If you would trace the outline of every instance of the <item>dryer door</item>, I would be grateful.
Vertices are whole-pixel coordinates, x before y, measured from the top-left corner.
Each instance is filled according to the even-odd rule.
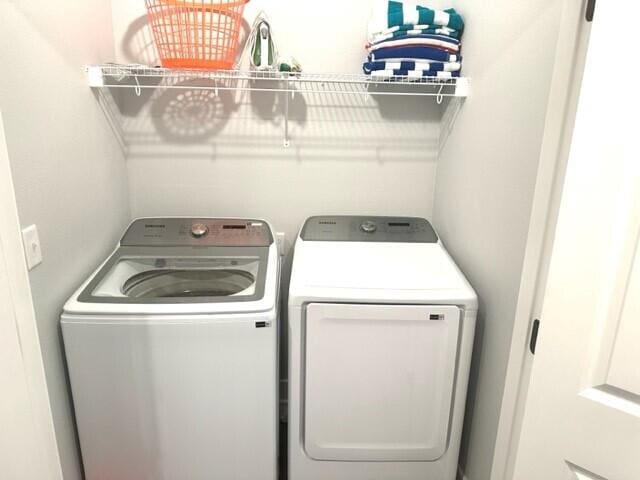
[[[306,454],[316,460],[371,461],[435,461],[446,452],[456,364],[459,326],[461,317],[459,308],[454,306],[375,305],[312,303],[306,307],[306,351],[304,413],[305,419],[304,434]]]

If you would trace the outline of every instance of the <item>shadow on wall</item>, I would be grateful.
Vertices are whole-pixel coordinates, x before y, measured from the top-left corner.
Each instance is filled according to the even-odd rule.
[[[207,89],[196,88],[194,80],[186,76],[169,78],[124,77],[119,81],[133,87],[140,84],[138,95],[135,88],[113,88],[103,94],[111,115],[115,116],[124,141],[135,155],[154,157],[182,154],[214,159],[221,155],[227,158],[293,158],[297,160],[318,158],[363,159],[381,162],[394,159],[423,161],[436,157],[442,108],[430,97],[383,95],[371,96],[336,85],[333,92],[308,91],[286,94],[277,90],[283,87],[281,80],[211,80]],[[122,48],[127,62],[156,65],[158,58],[146,16],[142,16],[133,21],[124,36]],[[244,20],[242,28],[238,64],[250,32],[250,26]],[[293,148],[282,151],[286,116]],[[398,93],[395,85],[380,85],[377,93]],[[188,153],[170,149],[171,145],[190,147]],[[261,88],[249,91],[241,89]]]
[[[161,139],[168,142],[185,143],[202,142],[217,135],[222,129],[242,103],[235,103],[233,90],[220,89],[216,90],[216,81],[210,81],[210,89],[188,88],[196,82],[200,87],[204,81],[185,80],[177,84],[182,88],[178,90],[166,89],[152,102],[150,110],[151,118],[158,134]],[[250,96],[249,102],[256,117],[276,125],[280,125],[284,115],[284,94],[279,92],[259,91],[243,92]],[[303,97],[299,95],[289,100],[288,113],[289,120],[304,125],[307,117],[307,108]]]
[[[169,142],[182,143],[202,142],[217,134],[223,129],[233,107],[232,92],[228,90],[221,90],[217,92],[214,90],[190,89],[189,85],[193,84],[194,80],[186,80],[179,83],[181,90],[164,90],[151,106],[151,116],[157,132],[162,139]],[[215,88],[215,82],[211,82],[211,86]]]
[[[124,57],[127,62],[151,66],[156,66],[160,65],[159,56],[154,44],[152,32],[147,19],[146,14],[137,18],[130,24],[123,37],[121,48]]]
[[[252,156],[281,156],[282,142],[284,134],[284,93],[267,91],[240,92],[221,89],[206,90],[188,87],[192,81],[187,79],[179,83],[180,89],[142,89],[141,96],[137,97],[133,89],[115,89],[107,98],[120,123],[125,142],[139,154],[153,156],[172,154],[166,147],[175,144],[202,147],[202,154],[211,158],[222,146],[227,157],[244,157],[246,149],[253,149]],[[332,93],[297,93],[289,98],[288,108],[289,130],[294,149],[304,149],[308,155],[341,158],[347,149],[354,158],[385,159],[427,159],[437,151],[439,135],[440,110],[432,99],[417,97],[382,97],[374,100],[361,95],[352,96]]]
[[[479,299],[480,303],[477,318],[472,356],[471,368],[468,387],[463,430],[463,435],[460,449],[459,462],[462,471],[466,470],[467,463],[470,446],[469,442],[471,437],[469,433],[472,427],[473,414],[475,406],[477,389],[479,378],[480,360],[482,357],[482,348],[484,336],[485,324],[485,320],[482,314],[485,310],[483,302]]]

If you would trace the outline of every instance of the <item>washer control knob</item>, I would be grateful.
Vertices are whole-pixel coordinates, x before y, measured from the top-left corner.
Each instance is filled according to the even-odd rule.
[[[366,233],[370,234],[375,232],[377,229],[377,224],[371,221],[364,221],[360,226],[361,230]]]
[[[205,225],[201,223],[196,223],[198,224],[193,224],[191,228],[191,233],[193,237],[197,238],[201,238],[207,235],[209,228]]]

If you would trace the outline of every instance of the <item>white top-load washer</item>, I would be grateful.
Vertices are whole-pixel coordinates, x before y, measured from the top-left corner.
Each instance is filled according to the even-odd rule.
[[[295,245],[289,296],[289,479],[294,480],[455,480],[477,309],[477,295],[444,248],[428,221],[420,218],[325,216],[308,218]]]
[[[194,218],[141,218],[132,223],[109,259],[93,273],[65,305],[61,323],[85,473],[88,480],[174,480],[178,479],[237,480],[275,480],[277,475],[277,308],[279,273],[279,258],[270,226],[262,220]]]

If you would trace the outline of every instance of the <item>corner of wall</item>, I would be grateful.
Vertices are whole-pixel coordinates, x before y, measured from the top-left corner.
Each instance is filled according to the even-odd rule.
[[[3,38],[12,40],[0,43],[0,58],[11,67],[0,78],[0,101],[2,105],[17,206],[21,225],[38,225],[44,261],[29,273],[32,295],[61,464],[65,480],[82,479],[82,473],[59,325],[59,316],[64,302],[85,277],[108,254],[130,217],[125,160],[82,73],[83,62],[101,61],[104,56],[112,55],[112,35],[103,17],[108,16],[106,4],[100,0],[90,0],[74,5],[74,14],[56,4],[26,0],[22,2],[0,2],[0,16],[3,20]]]
[[[491,476],[494,449],[528,233],[530,216],[558,35],[559,19],[556,0],[546,0],[536,3],[501,1],[491,6],[494,13],[488,14],[484,5],[470,0],[461,0],[456,6],[465,16],[465,74],[471,76],[472,94],[467,98],[438,164],[434,205],[434,222],[447,247],[478,293],[480,301],[474,362],[460,462],[467,477],[488,480]]]
[[[457,473],[456,480],[470,480],[464,473],[461,466],[459,466],[458,469]]]

